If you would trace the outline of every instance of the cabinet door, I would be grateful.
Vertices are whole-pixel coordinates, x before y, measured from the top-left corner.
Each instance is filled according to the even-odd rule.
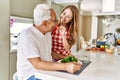
[[[10,79],[8,80],[13,80],[13,75],[16,71],[16,66],[17,56],[15,51],[14,53],[10,53]]]

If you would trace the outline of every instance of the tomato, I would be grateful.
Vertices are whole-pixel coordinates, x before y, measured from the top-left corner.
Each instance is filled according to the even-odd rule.
[[[105,48],[99,48],[99,51],[105,51]]]

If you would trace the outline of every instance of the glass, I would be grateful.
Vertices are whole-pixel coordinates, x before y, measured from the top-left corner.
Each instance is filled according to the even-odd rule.
[[[83,55],[83,60],[88,61],[90,60],[89,55]]]
[[[114,52],[114,48],[107,48],[105,49],[106,53],[111,54],[115,53]]]
[[[88,63],[90,61],[90,57],[89,54],[85,53],[83,54],[81,54],[77,56],[76,57],[80,60],[84,61],[84,63]]]
[[[117,47],[117,52],[120,56],[120,45],[118,46]]]

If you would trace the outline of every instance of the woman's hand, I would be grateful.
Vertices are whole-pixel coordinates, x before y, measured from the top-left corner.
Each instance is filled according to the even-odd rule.
[[[59,29],[62,39],[63,45],[66,50],[70,50],[70,46],[71,47],[68,42],[66,38],[67,38],[65,34],[66,30],[67,29],[63,26],[60,26]]]
[[[59,28],[60,33],[63,37],[65,34],[66,28],[62,26],[60,27]]]

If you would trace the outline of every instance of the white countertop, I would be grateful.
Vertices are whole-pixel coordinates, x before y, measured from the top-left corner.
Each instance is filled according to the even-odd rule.
[[[57,77],[62,78],[64,78],[66,80],[120,80],[120,55],[109,55],[103,52],[87,52],[83,50],[80,51],[76,53],[75,54],[78,59],[83,59],[81,60],[87,59],[88,61],[88,58],[91,62],[90,65],[85,68],[81,74],[77,75],[75,75],[67,73],[55,71],[43,71],[41,70],[40,72],[36,72],[36,76],[44,79],[42,80],[54,80],[53,79],[48,78],[49,79],[46,79],[46,76],[45,79],[44,78],[45,77],[41,77],[40,73],[41,75],[41,73],[44,74],[48,75],[54,78],[54,79],[55,80],[57,80]]]

